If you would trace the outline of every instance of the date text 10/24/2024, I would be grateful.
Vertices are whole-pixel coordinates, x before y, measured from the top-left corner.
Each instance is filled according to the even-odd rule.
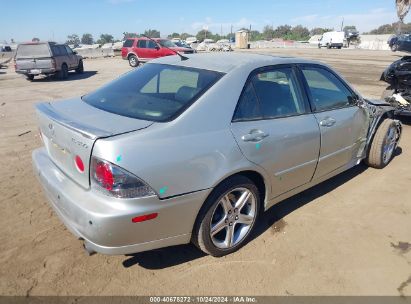
[[[184,296],[179,297],[177,296],[161,296],[157,297],[150,297],[149,299],[150,303],[257,303],[257,299],[255,297],[241,296],[233,296],[229,297],[221,296],[194,296],[196,297]]]

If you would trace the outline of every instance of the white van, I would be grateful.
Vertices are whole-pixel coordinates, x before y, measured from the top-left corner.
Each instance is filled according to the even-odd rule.
[[[325,32],[319,40],[318,48],[325,47],[329,49],[334,47],[340,49],[344,46],[345,33],[343,32],[331,31],[333,32]]]

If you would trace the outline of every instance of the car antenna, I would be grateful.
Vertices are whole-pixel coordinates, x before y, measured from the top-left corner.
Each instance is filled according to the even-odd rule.
[[[170,48],[166,46],[160,45],[163,47],[171,51],[180,57],[182,61],[188,60],[189,58],[185,56],[184,56],[177,51]],[[152,41],[158,45],[159,43],[150,37],[147,36],[143,34],[140,35]]]

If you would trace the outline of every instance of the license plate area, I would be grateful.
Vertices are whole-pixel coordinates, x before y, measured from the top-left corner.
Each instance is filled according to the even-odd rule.
[[[31,74],[36,74],[36,75],[41,73],[41,70],[39,69],[32,69],[28,72]]]

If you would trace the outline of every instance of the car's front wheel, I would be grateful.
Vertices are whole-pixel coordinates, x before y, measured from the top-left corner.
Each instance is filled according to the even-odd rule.
[[[246,177],[240,175],[231,177],[223,182],[215,188],[206,201],[198,216],[193,233],[193,243],[204,252],[216,257],[224,256],[237,250],[247,242],[254,227],[260,211],[260,206],[261,202],[259,190],[253,182]]]
[[[138,58],[134,55],[130,55],[128,59],[129,61],[129,65],[132,67],[137,67],[139,64]]]
[[[400,130],[398,130],[397,125],[392,119],[385,119],[378,128],[375,134],[369,150],[366,162],[369,166],[374,168],[381,169],[388,165],[394,156],[395,152],[400,136]]]

